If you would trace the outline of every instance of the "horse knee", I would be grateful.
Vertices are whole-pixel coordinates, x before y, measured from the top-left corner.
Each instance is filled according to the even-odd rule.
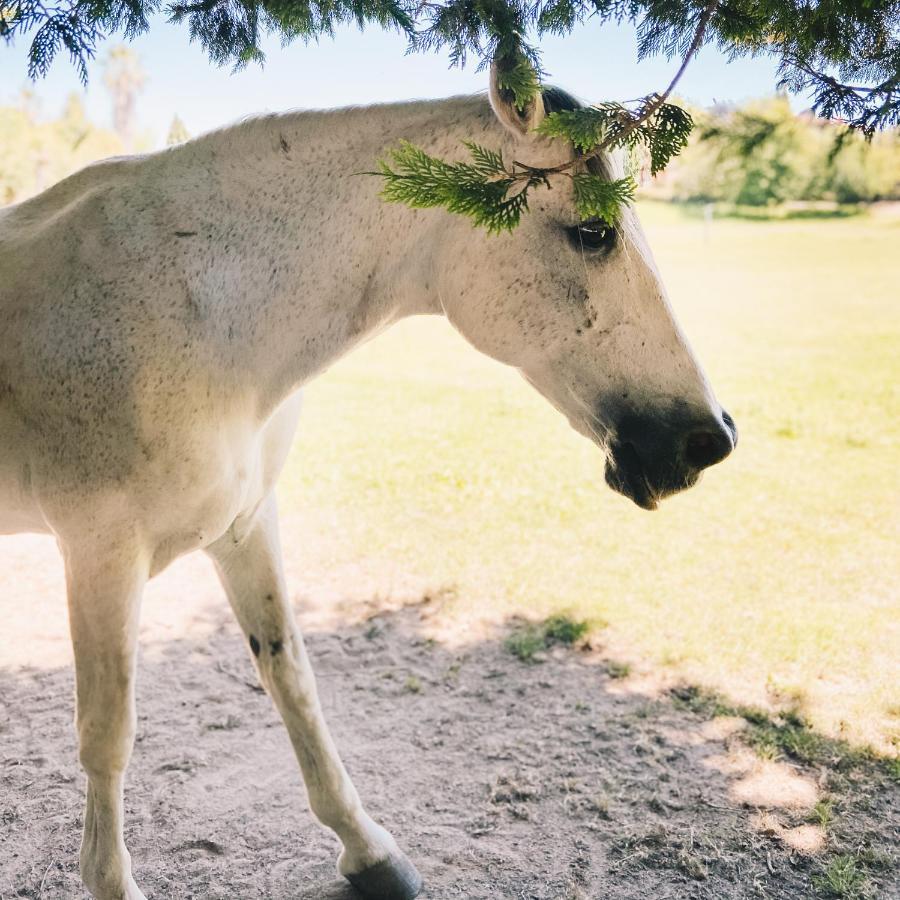
[[[94,779],[104,777],[121,775],[127,768],[131,755],[132,743],[130,742],[125,746],[115,746],[98,741],[82,742],[79,752],[79,758],[83,769],[89,778]]]
[[[312,713],[318,706],[317,692],[312,678],[307,678],[304,668],[289,658],[282,660],[273,660],[260,667],[261,677],[263,683],[278,707],[283,710],[288,708],[295,712]]]
[[[89,776],[102,776],[123,772],[128,765],[134,742],[136,731],[136,714],[132,705],[126,705],[121,709],[106,710],[96,713],[78,714],[79,757],[82,767]]]
[[[249,637],[249,642],[262,683],[275,699],[282,698],[296,704],[304,705],[314,703],[316,699],[314,676],[300,641],[289,633],[268,638],[258,638],[252,633]]]

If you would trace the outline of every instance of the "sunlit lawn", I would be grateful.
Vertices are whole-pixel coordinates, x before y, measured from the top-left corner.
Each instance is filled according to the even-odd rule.
[[[699,487],[646,514],[604,487],[601,453],[578,435],[514,373],[475,353],[441,320],[420,319],[403,323],[343,361],[309,388],[301,433],[282,482],[282,503],[327,528],[325,550],[309,562],[386,560],[436,586],[456,588],[448,615],[572,612],[603,625],[599,640],[631,662],[723,689],[738,699],[756,701],[796,696],[817,727],[886,749],[900,740],[900,559],[899,547],[900,222],[869,219],[772,223],[717,221],[710,228],[672,208],[648,204],[642,215],[678,314],[724,403],[739,423],[741,438],[736,455],[708,473]]]

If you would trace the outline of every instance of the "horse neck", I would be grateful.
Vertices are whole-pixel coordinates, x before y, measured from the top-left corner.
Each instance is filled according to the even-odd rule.
[[[182,167],[186,184],[200,165],[211,171],[215,194],[204,199],[211,207],[207,222],[215,259],[206,261],[196,274],[216,288],[214,327],[230,370],[254,381],[261,415],[266,416],[287,396],[346,352],[406,315],[441,312],[439,286],[431,276],[433,241],[422,241],[422,230],[433,225],[405,208],[379,199],[380,179],[359,173],[372,172],[387,149],[405,138],[433,153],[458,156],[462,139],[499,138],[485,97],[467,98],[325,112],[277,115],[254,120],[184,146],[183,157],[200,156]],[[189,190],[183,203],[195,203]]]

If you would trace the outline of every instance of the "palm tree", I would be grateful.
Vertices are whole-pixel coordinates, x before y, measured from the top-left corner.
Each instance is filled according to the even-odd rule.
[[[142,90],[146,81],[146,77],[136,53],[122,44],[111,49],[107,58],[104,82],[111,94],[113,103],[113,125],[120,137],[126,150],[130,150],[132,145],[135,106],[137,94]]]

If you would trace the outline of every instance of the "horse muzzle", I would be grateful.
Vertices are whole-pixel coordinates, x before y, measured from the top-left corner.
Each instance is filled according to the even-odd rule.
[[[689,418],[682,413],[666,416],[642,415],[631,414],[622,418],[614,430],[608,453],[605,475],[607,484],[642,508],[654,511],[662,499],[696,484],[703,470],[725,459],[737,445],[737,431],[733,418],[723,410],[718,417]]]

